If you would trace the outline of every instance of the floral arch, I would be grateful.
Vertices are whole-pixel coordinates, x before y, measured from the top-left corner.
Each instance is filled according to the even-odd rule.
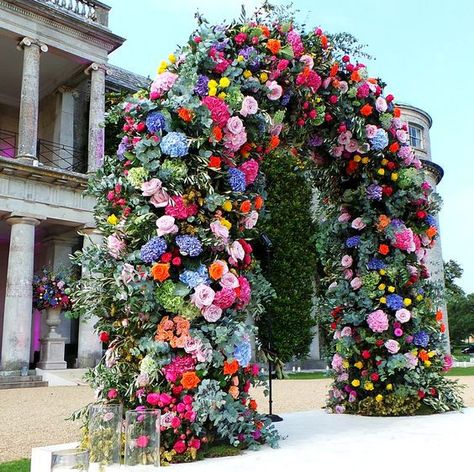
[[[121,105],[121,142],[115,155],[108,157],[92,187],[98,199],[96,218],[107,244],[87,250],[80,259],[94,276],[83,279],[76,295],[76,312],[96,315],[98,335],[108,347],[103,361],[89,376],[102,402],[123,402],[127,408],[145,407],[162,409],[162,443],[168,460],[195,458],[196,452],[213,441],[224,440],[232,445],[251,447],[266,441],[274,444],[278,437],[269,420],[259,413],[250,388],[261,381],[258,365],[252,364],[250,339],[255,329],[246,317],[259,315],[268,289],[253,253],[252,241],[258,234],[258,220],[265,211],[265,180],[260,163],[277,155],[282,159],[291,154],[299,161],[297,172],[303,172],[319,189],[320,234],[318,243],[324,271],[321,282],[326,288],[320,307],[327,315],[332,342],[334,380],[327,403],[331,411],[381,415],[413,414],[422,407],[435,411],[453,410],[461,405],[456,389],[441,373],[450,366],[444,351],[444,324],[428,283],[424,257],[436,239],[436,203],[408,141],[407,129],[392,96],[384,94],[384,83],[370,76],[365,66],[339,54],[322,30],[299,31],[289,23],[251,22],[214,27],[204,23],[183,48],[162,63],[150,89],[141,91]]]

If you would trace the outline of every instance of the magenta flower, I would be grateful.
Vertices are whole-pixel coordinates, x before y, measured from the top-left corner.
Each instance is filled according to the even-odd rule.
[[[144,435],[140,436],[136,439],[136,446],[139,448],[146,448],[148,445],[150,440],[148,436]]]

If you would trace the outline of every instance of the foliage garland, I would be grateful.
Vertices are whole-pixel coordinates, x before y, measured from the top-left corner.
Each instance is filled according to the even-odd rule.
[[[213,27],[203,22],[188,44],[162,64],[150,90],[143,91],[122,104],[122,139],[116,154],[108,158],[93,184],[97,224],[106,237],[106,245],[92,248],[79,258],[92,275],[83,279],[75,298],[76,313],[97,316],[100,339],[108,345],[105,358],[89,376],[101,402],[123,402],[127,408],[162,408],[163,457],[167,460],[193,459],[200,448],[220,439],[236,446],[253,447],[264,441],[275,444],[278,435],[265,416],[259,415],[249,387],[259,383],[259,369],[250,361],[250,338],[254,330],[245,317],[255,315],[270,290],[261,277],[251,244],[260,210],[264,207],[261,163],[277,149],[296,149],[301,162],[318,184],[320,217],[327,239],[319,241],[328,289],[321,303],[332,319],[335,380],[330,392],[329,408],[334,411],[385,414],[409,414],[422,403],[438,411],[460,408],[461,402],[455,388],[440,374],[450,363],[444,353],[442,317],[423,280],[427,275],[423,260],[436,235],[431,189],[420,171],[420,163],[407,143],[409,134],[391,95],[383,95],[383,83],[369,76],[365,65],[333,57],[331,43],[321,29],[300,32],[291,24],[259,16],[253,21]],[[370,402],[387,408],[364,408]]]

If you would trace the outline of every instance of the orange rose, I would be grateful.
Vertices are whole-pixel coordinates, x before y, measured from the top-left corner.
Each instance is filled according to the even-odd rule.
[[[359,72],[356,70],[352,72],[351,76],[351,80],[355,82],[360,82],[361,80],[361,78]]]
[[[221,141],[223,136],[222,130],[220,127],[216,126],[212,128],[212,138],[217,142]]]
[[[401,116],[401,112],[400,108],[396,107],[398,108],[394,108],[393,112],[393,116],[395,117],[399,117]]]
[[[210,265],[209,270],[208,268],[210,277],[214,280],[219,280],[224,274],[224,272],[227,266],[226,265],[223,261],[215,261]]]
[[[262,32],[265,37],[269,37],[270,35],[270,31],[268,27],[264,25],[259,25],[258,28],[261,29]]]
[[[371,115],[373,111],[373,107],[368,104],[365,104],[364,106],[360,108],[360,112],[363,116],[367,116],[366,117]]]
[[[183,387],[188,390],[193,389],[201,382],[200,378],[196,375],[195,371],[188,371],[190,372],[185,372],[182,376],[181,382],[180,382]]]
[[[440,310],[439,309],[436,313],[436,319],[437,321],[441,321],[443,318],[443,312]]]
[[[280,51],[281,47],[281,43],[280,40],[274,39],[269,39],[267,43],[267,47],[272,53],[276,55]]]
[[[239,369],[239,365],[238,361],[234,359],[230,362],[224,361],[224,367],[223,369],[224,375],[231,375],[235,374],[238,370]]]
[[[183,121],[188,122],[192,121],[193,117],[193,112],[190,110],[186,108],[183,107],[178,110],[178,115]]]
[[[251,205],[252,207],[250,200],[246,200],[242,202],[240,206],[240,211],[243,213],[248,213],[251,209]]]
[[[379,253],[383,255],[387,255],[390,251],[389,246],[385,244],[380,244],[379,247]]]
[[[231,386],[229,389],[229,394],[236,400],[238,398],[239,394],[239,390],[237,386]]]
[[[211,156],[209,160],[209,162],[208,166],[212,168],[220,168],[221,166],[221,158],[217,156]]]
[[[171,264],[167,263],[157,263],[152,267],[151,272],[152,275],[154,279],[159,281],[162,282],[169,278],[170,276],[169,269]]]
[[[254,203],[256,210],[260,210],[263,207],[264,201],[263,197],[259,196],[258,195],[255,199]]]
[[[254,411],[258,410],[257,409],[257,402],[253,399],[249,401],[249,408]]]
[[[380,215],[376,227],[378,231],[382,231],[387,227],[389,226],[391,220],[390,219],[390,218],[385,215]]]
[[[437,233],[437,231],[436,227],[432,226],[426,230],[426,234],[429,238],[433,238]]]

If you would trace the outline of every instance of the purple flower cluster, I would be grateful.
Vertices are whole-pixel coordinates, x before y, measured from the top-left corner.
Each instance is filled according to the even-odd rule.
[[[151,133],[155,133],[159,131],[161,131],[165,129],[165,119],[161,112],[152,112],[147,115],[146,120],[146,124],[147,128]]]
[[[244,192],[246,188],[246,181],[245,174],[240,170],[236,168],[230,168],[229,171],[229,184],[234,192]]]
[[[391,294],[387,296],[387,300],[386,303],[389,308],[393,310],[397,310],[400,309],[404,307],[403,298],[399,295],[395,294]]]
[[[160,237],[154,237],[141,247],[140,252],[140,256],[142,260],[146,263],[151,263],[157,260],[165,253],[167,248],[167,244],[164,238]]]
[[[208,92],[208,87],[209,79],[207,76],[203,75],[199,75],[199,76],[194,88],[195,93],[196,93],[202,97],[207,96]]]
[[[181,254],[186,256],[195,257],[199,256],[202,252],[202,245],[200,241],[197,237],[186,235],[180,235],[176,237],[175,241],[179,248]]]
[[[323,139],[321,136],[317,135],[313,135],[309,138],[308,142],[308,146],[311,147],[319,147],[323,143]]]
[[[382,198],[383,193],[382,192],[382,187],[376,184],[372,184],[367,187],[366,192],[367,198],[371,200],[375,200],[380,201]]]
[[[423,347],[427,347],[429,340],[430,339],[429,334],[424,331],[418,331],[414,336],[413,340],[413,344]]]
[[[371,259],[370,259],[367,265],[367,266],[369,270],[380,270],[385,268],[386,266],[386,264],[381,260],[377,258],[373,258]]]
[[[346,240],[346,247],[351,248],[358,247],[360,244],[361,237],[359,236],[352,236]]]

